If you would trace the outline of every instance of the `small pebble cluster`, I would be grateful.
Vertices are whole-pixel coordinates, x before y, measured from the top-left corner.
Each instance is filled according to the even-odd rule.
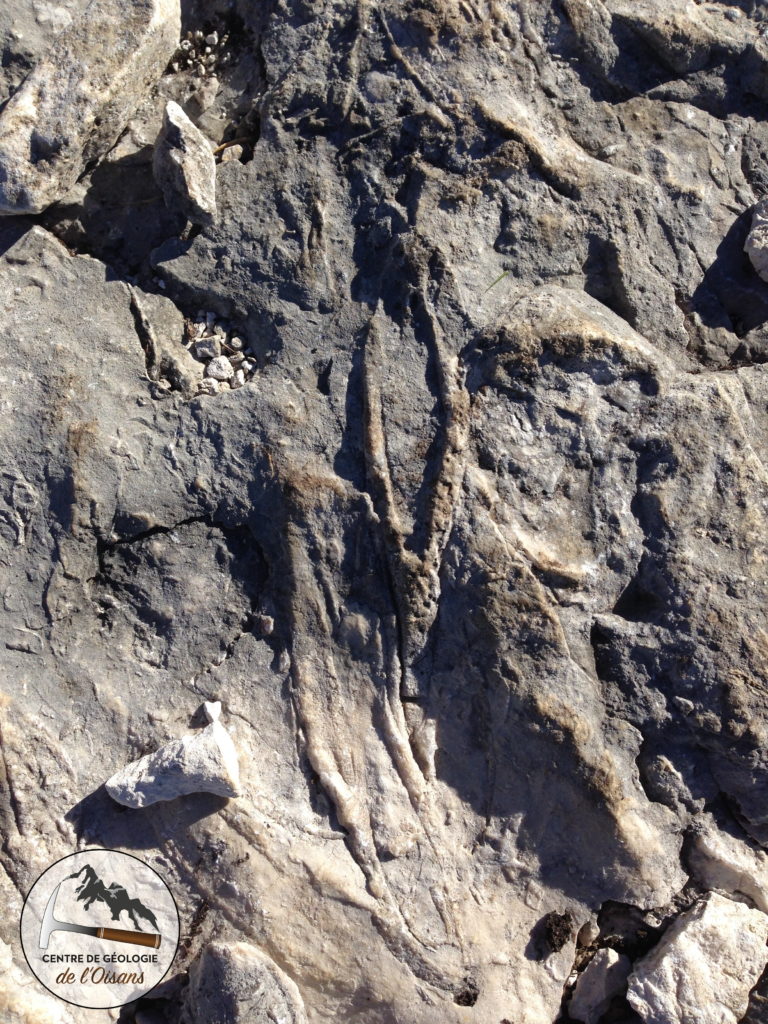
[[[201,30],[187,31],[185,38],[181,40],[180,46],[169,67],[172,72],[191,71],[198,77],[204,77],[214,74],[216,70],[229,64],[232,58],[226,47],[229,38],[228,34],[219,34],[216,30],[208,33]]]
[[[186,321],[185,334],[185,345],[194,357],[205,365],[205,375],[198,388],[198,394],[213,395],[225,390],[240,388],[252,378],[257,368],[257,361],[251,349],[231,329],[224,321],[217,319],[214,313],[198,311],[195,318]]]

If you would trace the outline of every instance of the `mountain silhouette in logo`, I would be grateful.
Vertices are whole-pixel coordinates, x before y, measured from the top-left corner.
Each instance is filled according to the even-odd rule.
[[[119,921],[122,912],[127,911],[136,930],[143,930],[137,916],[142,917],[149,922],[154,930],[159,930],[155,914],[137,899],[130,898],[125,887],[113,881],[107,888],[90,865],[86,864],[78,872],[66,877],[73,878],[84,876],[76,890],[77,900],[83,902],[87,912],[93,903],[99,901],[105,903],[111,912],[113,921]]]

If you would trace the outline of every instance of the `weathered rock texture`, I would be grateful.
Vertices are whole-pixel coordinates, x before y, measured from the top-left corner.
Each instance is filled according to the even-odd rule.
[[[598,951],[578,978],[573,995],[568,1005],[568,1013],[570,1017],[585,1024],[597,1024],[610,1007],[613,1000],[626,991],[631,965],[629,958],[609,948],[603,948]]]
[[[301,996],[294,982],[273,962],[256,948],[245,943],[211,943],[204,951],[191,970],[189,987],[187,992],[184,1019],[191,1024],[307,1024]]]
[[[765,949],[768,938],[768,915],[713,893],[681,915],[667,931],[658,946],[636,965],[628,985],[628,1001],[646,1024],[736,1024],[746,1012],[749,993],[765,966]]]
[[[5,942],[0,942],[0,1018],[4,1024],[73,1024],[73,1018],[64,1004],[43,992],[36,983],[33,977],[13,963],[12,950]]]
[[[639,960],[721,876],[691,851],[704,826],[754,852],[768,846],[768,504],[768,291],[743,250],[755,206],[768,188],[766,11],[750,4],[410,0],[242,3],[184,7],[184,50],[135,114],[115,148],[44,216],[4,221],[0,257],[0,588],[4,615],[2,751],[9,784],[0,789],[3,937],[13,942],[13,917],[36,872],[80,843],[135,850],[169,879],[183,915],[176,983],[144,1008],[176,1022],[187,971],[210,941],[246,942],[274,961],[299,989],[308,1019],[377,1024],[552,1024],[595,945]],[[191,731],[190,709],[221,698],[242,750],[240,800],[196,793],[141,809],[119,809],[101,786],[120,767]],[[169,98],[217,145],[237,144],[242,156],[217,166],[218,222],[187,233],[184,215],[167,208],[152,175],[152,148]],[[206,313],[247,347],[256,369],[242,388],[208,376],[205,395],[185,342]],[[586,951],[575,937],[594,918],[601,928]],[[760,982],[746,1020],[765,1013]],[[204,38],[214,29],[222,41],[206,56]],[[750,901],[760,890],[728,881]]]
[[[768,203],[764,198],[754,207],[750,230],[745,243],[745,249],[755,270],[764,281],[768,281]]]
[[[164,195],[167,205],[178,206],[189,220],[198,224],[210,224],[215,220],[216,206],[215,185],[216,167],[212,150],[208,140],[190,120],[179,105],[173,101],[167,101],[162,128],[155,145],[153,164],[154,176]]]
[[[178,43],[180,23],[179,0],[94,0],[57,36],[50,50],[43,55],[0,113],[0,214],[36,213],[63,198],[89,163],[99,159],[113,145],[151,84],[161,75]]]
[[[236,749],[227,731],[217,719],[221,704],[213,705],[206,702],[205,707],[218,706],[216,718],[209,716],[209,724],[200,732],[163,745],[160,749],[133,762],[113,775],[106,783],[106,789],[112,799],[125,806],[135,808],[145,807],[157,802],[197,793],[209,793],[224,797],[239,796],[239,767]]]

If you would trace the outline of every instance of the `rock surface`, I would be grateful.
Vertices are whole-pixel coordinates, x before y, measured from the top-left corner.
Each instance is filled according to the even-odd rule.
[[[73,1018],[64,1004],[40,991],[34,979],[13,963],[11,947],[0,941],[0,1018],[4,1024],[73,1024]]]
[[[12,945],[23,894],[51,860],[88,845],[130,850],[158,868],[178,899],[184,937],[169,986],[135,1012],[178,1018],[186,973],[210,942],[247,943],[269,956],[299,989],[308,1017],[368,1024],[554,1024],[574,975],[612,934],[582,925],[624,913],[621,952],[637,962],[704,888],[760,896],[718,868],[721,843],[756,854],[768,846],[768,504],[768,291],[743,250],[755,208],[768,190],[766,11],[752,3],[507,2],[184,2],[180,50],[135,110],[118,142],[45,214],[4,219],[0,228],[0,594],[3,616],[0,821],[1,937]],[[229,803],[204,792],[126,812],[102,788],[105,777],[199,727],[189,709],[220,698],[237,735],[243,796]],[[153,149],[169,99],[230,159],[217,165],[217,221],[187,231],[183,212],[167,207],[153,175]],[[39,0],[0,7],[4,89],[13,89],[53,39],[53,11]],[[768,983],[758,982],[745,1020],[759,1024]],[[696,836],[715,831],[706,862],[691,860]],[[720,948],[713,940],[697,962],[714,977]],[[222,356],[228,380],[202,376]],[[127,32],[126,5],[111,32]],[[729,902],[730,915],[761,913]]]
[[[153,166],[155,178],[169,206],[178,206],[189,220],[196,224],[207,225],[213,223],[216,213],[216,196],[215,191],[216,167],[211,146],[205,137],[190,120],[179,105],[173,101],[167,101],[162,129],[155,145]]]
[[[629,958],[609,948],[603,948],[598,951],[580,975],[568,1006],[568,1014],[574,1020],[590,1024],[597,1024],[608,1009],[613,999],[626,991],[628,978],[632,965]]]
[[[749,994],[765,967],[768,936],[768,915],[713,892],[679,916],[653,951],[636,964],[628,984],[628,1001],[646,1024],[736,1024],[747,1011]]]
[[[206,702],[204,706],[209,724],[200,732],[166,744],[156,751],[133,762],[113,775],[106,783],[106,790],[115,801],[128,807],[138,808],[196,793],[209,793],[224,797],[239,796],[239,768],[236,749],[228,733],[218,720],[221,707],[220,702]]]
[[[251,945],[242,943],[210,943],[191,968],[184,1017],[186,1024],[286,1024],[306,1024],[306,1017],[300,993],[294,982],[266,955]]]
[[[705,820],[697,823],[697,829],[692,837],[688,861],[690,869],[700,883],[708,889],[715,889],[748,897],[757,908],[768,914],[768,853],[731,835]]]
[[[178,44],[180,25],[179,0],[91,0],[80,16],[76,16],[56,35],[50,50],[40,55],[33,69],[0,112],[0,214],[37,213],[64,197],[86,167],[103,156],[114,143],[151,84],[159,77]]]
[[[750,230],[746,240],[744,248],[756,272],[764,281],[768,281],[768,201],[762,199],[753,209]]]

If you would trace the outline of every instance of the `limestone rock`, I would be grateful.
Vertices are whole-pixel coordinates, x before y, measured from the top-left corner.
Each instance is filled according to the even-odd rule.
[[[177,103],[169,101],[166,106],[162,130],[156,141],[153,166],[155,178],[169,206],[178,206],[192,223],[205,225],[213,223],[216,213],[216,167],[212,149],[206,138],[187,116]]]
[[[36,874],[79,843],[134,850],[164,873],[191,931],[177,959],[179,979],[210,940],[253,942],[293,979],[313,1021],[554,1024],[584,923],[622,904],[622,942],[634,953],[687,883],[690,838],[704,807],[735,808],[747,847],[768,846],[768,580],[768,292],[743,251],[753,207],[768,187],[764,5],[636,3],[624,0],[331,3],[185,2],[185,48],[134,115],[119,144],[31,229],[26,217],[0,224],[0,676],[3,680],[0,893],[9,908],[0,935],[11,942],[20,900]],[[241,732],[242,799],[228,805],[206,793],[125,813],[101,785],[120,765],[185,733],[182,709],[221,698]],[[185,235],[180,208],[167,208],[153,176],[153,147],[167,100],[185,104],[212,142],[243,153],[217,166],[217,220]],[[42,55],[28,26],[61,21],[76,4],[13,0],[0,6],[1,80],[9,89]],[[227,382],[205,377],[193,343],[214,335],[234,371]],[[231,390],[235,374],[242,352],[259,385]],[[167,992],[169,1020],[181,1012],[179,984]],[[214,73],[219,87],[194,97]]]
[[[74,1020],[68,1008],[59,1000],[47,995],[22,968],[13,963],[10,947],[0,940],[0,1018],[4,1024],[74,1024]]]
[[[578,979],[568,1007],[569,1016],[575,1020],[591,1024],[596,1024],[608,1008],[613,998],[626,990],[627,979],[632,967],[630,959],[610,948],[599,949]]]
[[[0,113],[0,214],[38,213],[64,196],[87,166],[101,158],[115,141],[148,89],[160,76],[178,42],[180,23],[179,0],[94,0],[59,35]]]
[[[118,772],[106,782],[106,790],[114,800],[129,807],[137,808],[189,794],[204,792],[226,797],[237,797],[240,791],[238,759],[234,745],[227,731],[216,718],[209,716],[209,724],[200,732],[166,744],[153,753],[144,756]]]
[[[728,893],[745,895],[763,912],[768,913],[768,853],[717,829],[713,822],[705,820],[698,823],[692,837],[688,860],[689,866],[697,881],[708,889],[719,889]]]
[[[186,1004],[186,1024],[306,1024],[306,1017],[303,1002],[297,986],[269,957],[253,946],[246,943],[231,943],[216,942],[208,945],[190,970],[190,980]]]
[[[767,964],[768,915],[717,894],[711,893],[681,915],[666,931],[661,941],[649,954],[636,964],[629,981],[628,1001],[646,1024],[737,1024],[747,1009],[750,992]]]
[[[751,227],[744,246],[744,250],[748,255],[753,267],[756,272],[764,281],[768,281],[768,199],[764,199],[756,204],[752,212]]]

